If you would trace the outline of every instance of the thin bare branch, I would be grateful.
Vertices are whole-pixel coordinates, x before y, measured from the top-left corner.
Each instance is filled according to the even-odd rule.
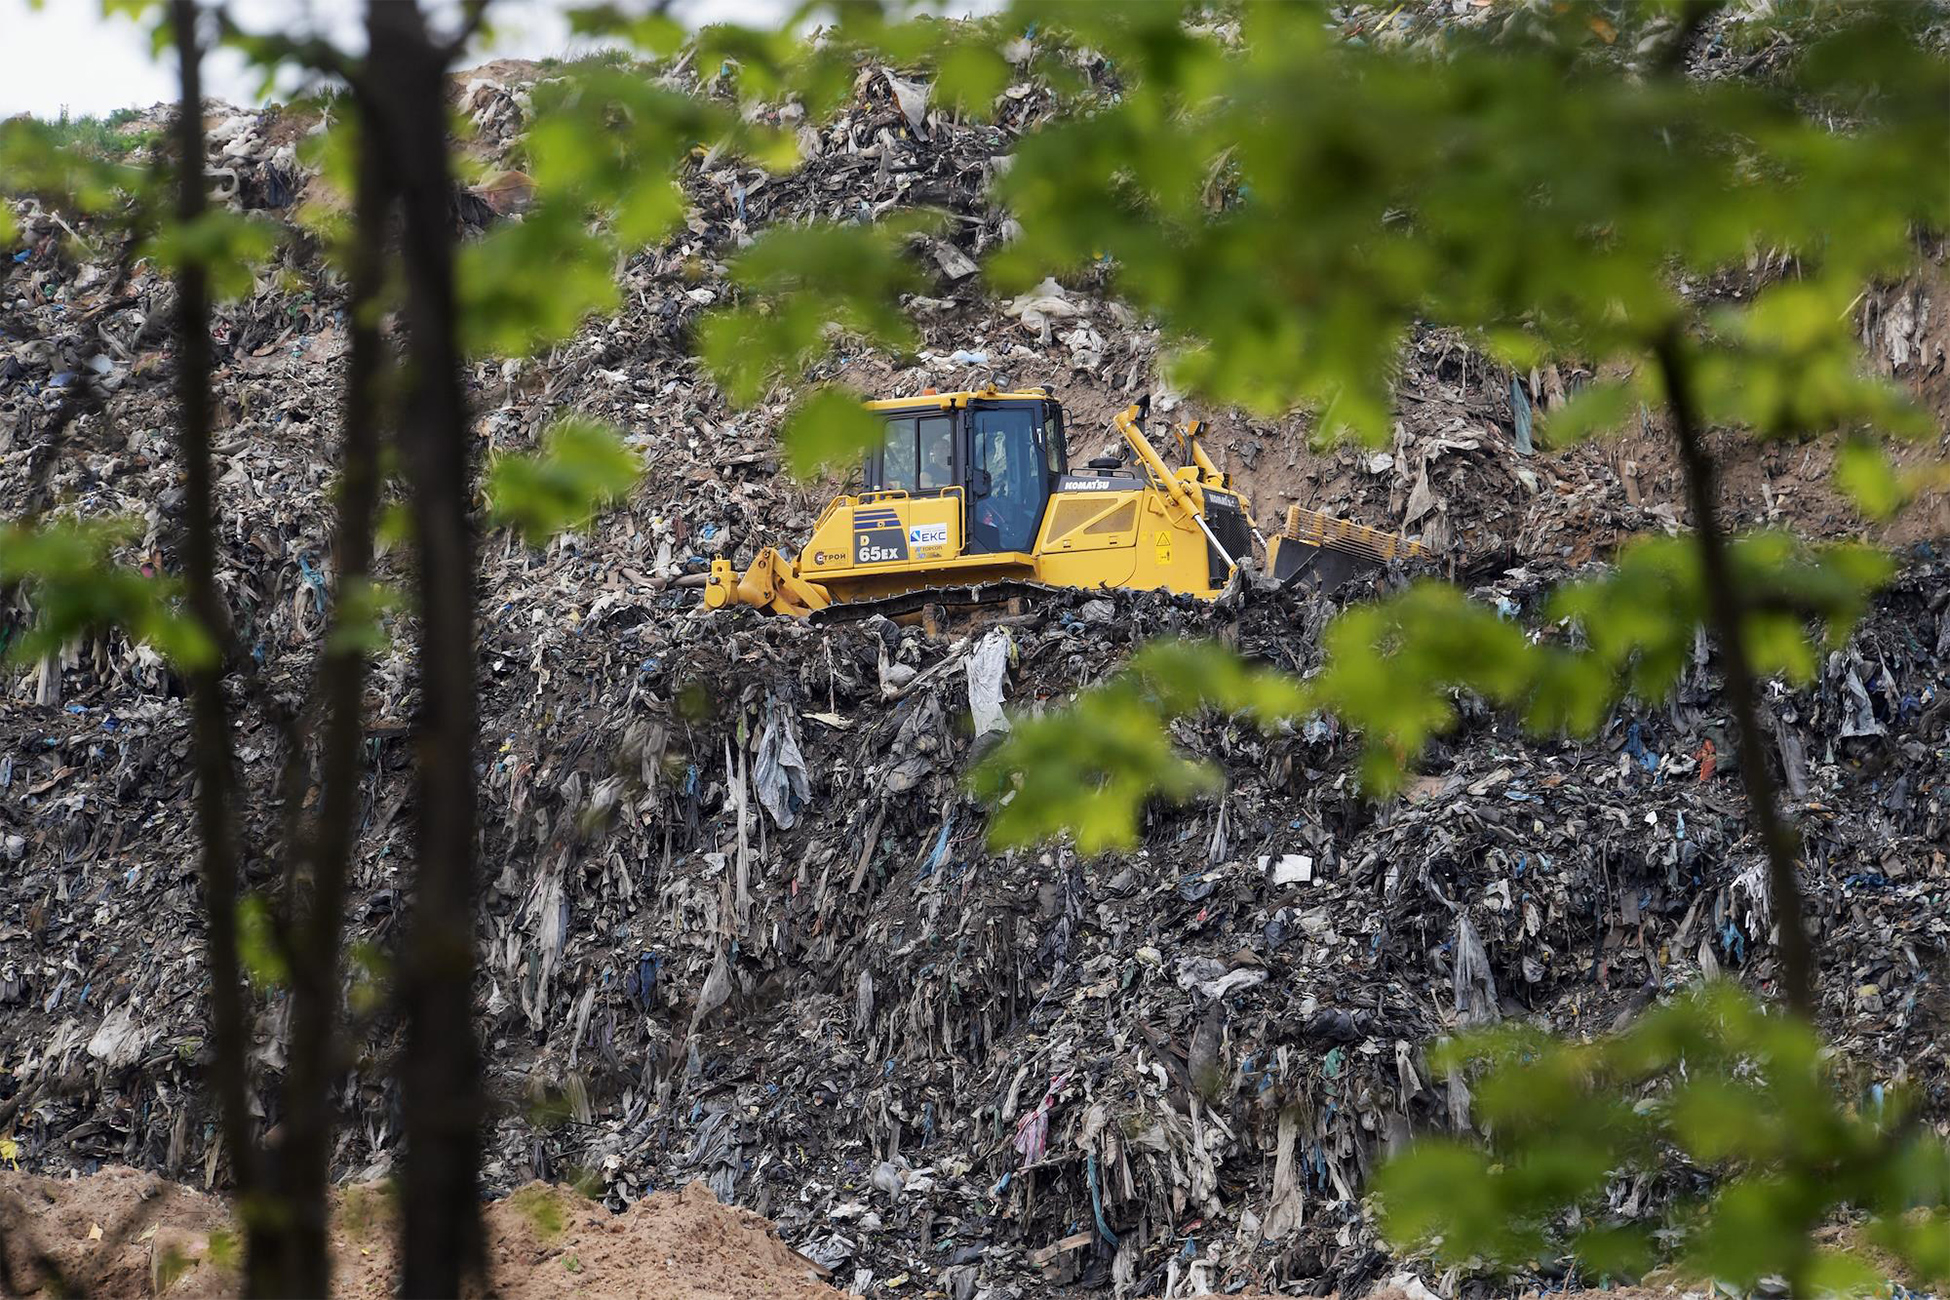
[[[321,37],[295,37],[283,34],[251,32],[238,24],[224,5],[213,10],[220,31],[225,38],[253,47],[258,53],[287,61],[314,72],[338,78],[349,86],[356,85],[364,74],[362,63]]]
[[[1767,735],[1759,724],[1757,688],[1745,639],[1746,604],[1732,577],[1727,543],[1717,515],[1717,468],[1703,441],[1682,339],[1676,330],[1661,338],[1655,349],[1682,458],[1699,549],[1710,627],[1721,651],[1723,676],[1735,719],[1740,758],[1739,767],[1754,824],[1767,857],[1784,997],[1790,1009],[1811,1020],[1814,1009],[1811,947],[1797,872],[1798,851],[1777,807],[1774,783],[1766,755]]]
[[[465,0],[462,24],[454,35],[446,42],[438,47],[443,65],[450,63],[464,52],[466,46],[480,30],[484,23],[489,6],[490,0]]]

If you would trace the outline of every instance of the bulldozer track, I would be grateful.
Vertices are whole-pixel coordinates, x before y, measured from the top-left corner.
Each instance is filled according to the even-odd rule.
[[[815,625],[837,625],[864,621],[878,615],[891,618],[922,611],[929,606],[940,606],[952,613],[997,606],[1018,599],[1034,599],[1074,595],[1078,589],[1006,579],[986,583],[949,587],[927,588],[885,597],[837,603],[814,611],[808,621]]]

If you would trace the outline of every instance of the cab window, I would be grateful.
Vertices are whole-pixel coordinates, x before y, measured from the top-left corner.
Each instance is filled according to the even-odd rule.
[[[879,488],[915,490],[917,483],[915,428],[914,417],[888,419],[886,440],[883,447]]]
[[[912,492],[934,492],[955,484],[954,438],[955,418],[952,414],[919,416],[900,416],[887,419],[885,440],[880,453],[877,488],[883,490],[903,489]]]
[[[954,420],[951,416],[923,416],[916,421],[919,458],[919,486],[922,491],[931,491],[948,487],[954,484],[953,453]]]
[[[1044,407],[1045,415],[1040,432],[1043,441],[1047,468],[1052,477],[1059,476],[1067,471],[1066,443],[1060,417],[1054,404]]]
[[[1041,518],[1048,487],[1043,449],[1038,447],[1040,410],[1027,404],[977,408],[972,415],[970,463],[979,474],[971,485],[970,549],[977,552],[1020,551],[1031,548]]]

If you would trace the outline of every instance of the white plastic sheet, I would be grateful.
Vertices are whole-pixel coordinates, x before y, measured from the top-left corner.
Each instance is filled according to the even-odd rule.
[[[985,635],[965,662],[970,706],[976,735],[1009,730],[1010,725],[1003,711],[1004,683],[1013,644],[1007,628],[995,628]]]

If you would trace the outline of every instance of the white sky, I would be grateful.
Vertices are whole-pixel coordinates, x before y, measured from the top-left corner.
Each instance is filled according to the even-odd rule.
[[[171,62],[151,59],[149,33],[125,18],[103,19],[100,0],[47,0],[38,8],[27,0],[0,0],[0,119],[24,112],[52,119],[65,107],[72,115],[102,115],[121,107],[145,107],[177,96]],[[568,0],[493,0],[489,13],[497,39],[473,52],[466,64],[496,57],[538,58],[580,53],[563,14]],[[342,44],[360,45],[364,0],[230,0],[231,12],[247,30],[326,33]],[[754,23],[779,21],[794,8],[790,0],[677,0],[672,13],[693,25],[719,21]],[[240,104],[255,103],[258,80],[235,55],[220,51],[205,61],[205,94]],[[430,14],[451,16],[456,0],[423,0]]]

